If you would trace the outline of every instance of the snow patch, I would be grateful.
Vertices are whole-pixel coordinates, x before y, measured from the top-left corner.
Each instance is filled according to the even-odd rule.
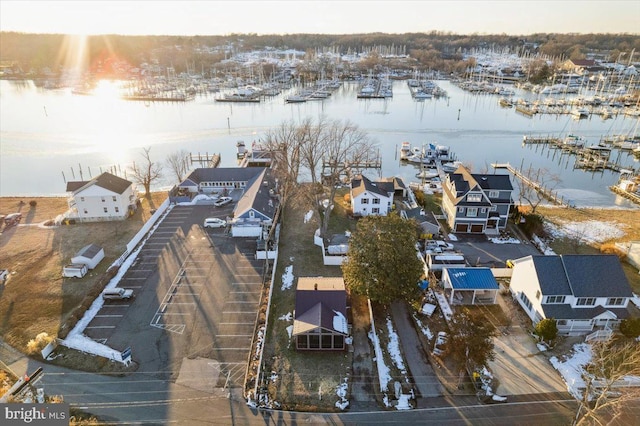
[[[406,374],[406,369],[400,349],[399,340],[398,336],[393,327],[393,324],[390,318],[387,318],[387,325],[388,335],[389,341],[387,347],[388,352],[392,360],[398,369],[404,374]]]
[[[279,320],[290,321],[292,320],[292,313],[290,312],[286,314],[281,316],[278,318]]]
[[[384,362],[382,354],[382,350],[380,346],[379,340],[377,336],[374,332],[370,331],[368,334],[369,339],[371,340],[374,346],[374,350],[376,355],[374,359],[376,363],[377,367],[380,385],[382,391],[388,391],[388,384],[391,380],[390,369]]]
[[[286,327],[286,330],[288,334],[290,340],[291,339],[294,326],[292,325],[290,325]]]
[[[550,362],[559,372],[567,385],[568,390],[577,400],[582,400],[580,388],[584,389],[586,385],[583,379],[584,367],[590,363],[592,357],[591,346],[585,343],[582,343],[574,345],[572,354],[561,361],[555,356],[551,357]]]
[[[342,333],[347,334],[348,332],[348,328],[347,321],[344,315],[340,312],[334,310],[333,325],[334,330]]]
[[[432,340],[434,336],[433,332],[429,329],[429,327],[425,325],[417,318],[416,318],[414,314],[414,318],[422,333],[430,340]]]
[[[309,210],[305,215],[304,218],[304,222],[305,224],[309,222],[313,215],[313,210]]]
[[[291,288],[293,283],[294,277],[292,272],[293,268],[293,264],[285,268],[285,272],[282,276],[282,283],[281,290],[284,291]]]
[[[499,238],[490,238],[490,241],[495,244],[520,244],[520,240],[513,238],[501,238],[497,237]]]
[[[618,239],[624,236],[626,232],[620,227],[625,226],[614,222],[606,222],[591,220],[588,221],[576,222],[563,221],[558,224],[546,223],[546,227],[553,237],[566,237],[583,240],[589,243],[600,243],[607,240],[614,239]]]
[[[448,233],[448,239],[452,241],[458,241],[458,239],[455,235],[450,233],[449,235]]]
[[[348,378],[344,378],[344,382],[337,386],[336,393],[339,399],[335,404],[336,407],[344,411],[349,405],[347,398],[346,400],[348,386],[347,379]]]
[[[412,409],[412,407],[409,402],[411,398],[411,395],[407,394],[402,394],[398,400],[396,407],[397,410],[408,410]]]

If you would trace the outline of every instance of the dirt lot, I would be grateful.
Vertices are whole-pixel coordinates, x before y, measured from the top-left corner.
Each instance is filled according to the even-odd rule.
[[[45,332],[52,336],[57,335],[61,327],[71,315],[82,315],[78,310],[89,293],[102,290],[95,288],[97,282],[114,260],[122,254],[128,241],[133,237],[150,216],[150,210],[160,205],[166,198],[166,193],[155,193],[150,200],[144,199],[135,215],[125,221],[53,226],[43,225],[68,210],[66,198],[58,197],[24,198],[0,197],[0,214],[20,212],[24,215],[19,225],[7,228],[2,225],[0,237],[0,269],[8,269],[9,276],[4,285],[0,285],[0,332],[4,341],[22,351],[26,351],[27,342],[40,333]],[[98,267],[82,278],[63,278],[61,274],[63,267],[78,250],[90,243],[94,243],[104,248],[105,257]],[[32,200],[36,202],[35,207],[29,204]]]

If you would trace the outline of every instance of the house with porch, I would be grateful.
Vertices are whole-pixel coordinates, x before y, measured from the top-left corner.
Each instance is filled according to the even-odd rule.
[[[494,235],[505,229],[513,203],[512,197],[513,187],[508,174],[472,174],[468,169],[461,165],[453,173],[447,173],[443,187],[442,208],[451,229],[456,233],[466,233]]]
[[[578,335],[591,333],[595,330],[602,330],[610,332],[618,327],[622,319],[629,317],[628,305],[633,294],[617,255],[559,255],[555,256],[533,255],[514,260],[510,288],[512,295],[535,325],[544,318],[552,318],[556,320],[559,333],[569,335]]]
[[[401,179],[396,177],[382,179],[374,182],[362,175],[359,175],[351,181],[350,200],[352,212],[356,216],[380,215],[385,216],[393,209],[393,200],[396,195],[403,197],[406,196],[407,191],[406,187]]]
[[[346,348],[346,340],[349,335],[349,326],[347,320],[347,294],[343,277],[299,277],[297,282],[294,319],[292,337],[295,341],[296,349],[300,351],[317,350],[315,351],[342,350]]]
[[[68,200],[69,211],[66,216],[83,222],[96,221],[119,220],[125,219],[135,212],[137,208],[138,198],[137,193],[132,182],[107,172],[105,172],[88,181],[71,181],[67,182],[66,190],[69,194]]]
[[[198,168],[194,170],[180,183],[174,188],[170,194],[170,198],[172,202],[182,202],[189,201],[195,196],[199,194],[212,195],[225,195],[236,189],[243,189],[266,169],[263,167],[236,167],[224,168],[212,167],[210,168]]]

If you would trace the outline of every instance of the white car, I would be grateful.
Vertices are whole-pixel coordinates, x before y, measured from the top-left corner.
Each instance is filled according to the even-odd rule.
[[[230,203],[234,200],[230,197],[221,197],[213,204],[217,207],[220,207]]]
[[[444,347],[447,342],[448,337],[445,331],[440,331],[437,335],[436,341],[434,345],[433,354],[437,356],[441,356],[444,352]]]
[[[225,220],[217,218],[206,218],[203,225],[206,228],[216,228],[225,227],[226,225],[227,224]]]

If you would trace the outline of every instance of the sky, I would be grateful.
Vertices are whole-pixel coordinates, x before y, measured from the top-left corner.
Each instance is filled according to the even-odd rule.
[[[32,33],[154,35],[227,35],[234,33],[281,34],[307,33],[318,34],[395,33],[440,31],[458,34],[499,34],[524,35],[535,33],[622,33],[640,34],[640,1],[636,0],[522,0],[374,1],[332,1],[328,0],[254,1],[125,1],[121,0],[101,1],[86,0],[56,1],[0,0],[0,30]]]

